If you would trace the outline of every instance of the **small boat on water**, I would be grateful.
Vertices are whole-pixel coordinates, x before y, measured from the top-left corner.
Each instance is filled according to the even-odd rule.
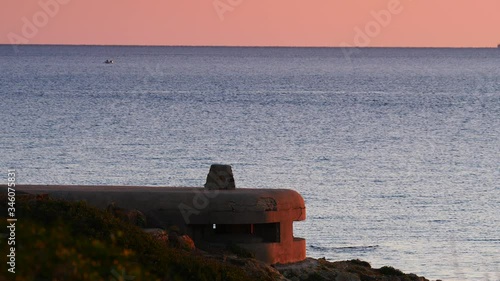
[[[106,64],[112,64],[115,62],[112,60],[107,60],[103,62]]]

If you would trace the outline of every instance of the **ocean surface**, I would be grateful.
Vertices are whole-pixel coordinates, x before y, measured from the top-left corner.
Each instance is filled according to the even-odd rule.
[[[307,221],[294,223],[295,235],[307,238],[307,255],[313,257],[325,257],[330,260],[363,259],[378,267],[388,265],[432,279],[455,280],[500,280],[500,49],[449,49],[373,48],[363,49],[319,48],[139,47],[66,46],[0,46],[0,167],[5,182],[8,168],[16,168],[18,184],[94,184],[203,186],[211,163],[232,164],[237,187],[290,188],[299,191],[307,203]],[[105,59],[113,59],[115,64],[104,64]]]

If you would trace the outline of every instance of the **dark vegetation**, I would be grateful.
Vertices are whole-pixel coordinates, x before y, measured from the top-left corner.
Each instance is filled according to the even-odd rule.
[[[122,221],[105,212],[81,202],[74,203],[29,195],[18,195],[15,207],[17,215],[16,232],[16,280],[132,280],[137,281],[148,280],[252,280],[243,269],[194,253],[172,248],[143,232],[140,228]],[[6,243],[6,219],[0,221],[2,236],[0,247],[2,253],[6,253],[9,246]],[[0,209],[7,210],[7,199],[3,195],[0,199]],[[0,262],[6,264],[6,255],[1,255]],[[11,274],[4,270],[0,275],[0,279],[7,274]]]

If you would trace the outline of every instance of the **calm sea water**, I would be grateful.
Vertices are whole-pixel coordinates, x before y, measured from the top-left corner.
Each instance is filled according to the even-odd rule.
[[[300,192],[306,200],[308,216],[307,221],[295,223],[295,235],[307,238],[308,255],[332,260],[363,259],[378,267],[388,265],[433,279],[456,280],[500,280],[500,49],[360,49],[348,58],[342,49],[312,48],[241,48],[34,46],[19,47],[17,54],[10,46],[0,46],[1,148],[0,169],[17,168],[18,183],[160,185],[202,186],[211,163],[231,163],[238,187],[291,188]],[[115,59],[114,65],[103,64],[105,59]]]

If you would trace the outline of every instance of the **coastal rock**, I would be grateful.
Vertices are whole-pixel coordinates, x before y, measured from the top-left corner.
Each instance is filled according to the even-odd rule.
[[[191,237],[185,234],[181,235],[175,232],[172,232],[168,234],[168,238],[170,246],[189,251],[192,251],[196,249],[195,244]]]
[[[414,274],[405,274],[398,270],[391,267],[383,267],[379,269],[372,268],[369,263],[358,260],[330,262],[323,258],[319,259],[308,258],[301,262],[274,266],[283,276],[290,280],[303,281],[309,280],[322,281],[332,280],[339,281],[429,281],[423,277],[420,277]]]
[[[195,244],[191,237],[187,235],[183,235],[179,236],[179,244],[181,248],[190,251],[192,251],[196,249]]]
[[[272,267],[258,260],[250,258],[242,258],[227,256],[225,262],[235,265],[240,266],[245,269],[246,272],[256,280],[263,280],[283,281],[289,280],[283,276],[279,271]],[[265,280],[264,277],[268,277]]]
[[[144,231],[145,232],[151,235],[152,237],[161,242],[167,244],[169,243],[169,238],[168,234],[165,230],[158,228],[145,228]]]

